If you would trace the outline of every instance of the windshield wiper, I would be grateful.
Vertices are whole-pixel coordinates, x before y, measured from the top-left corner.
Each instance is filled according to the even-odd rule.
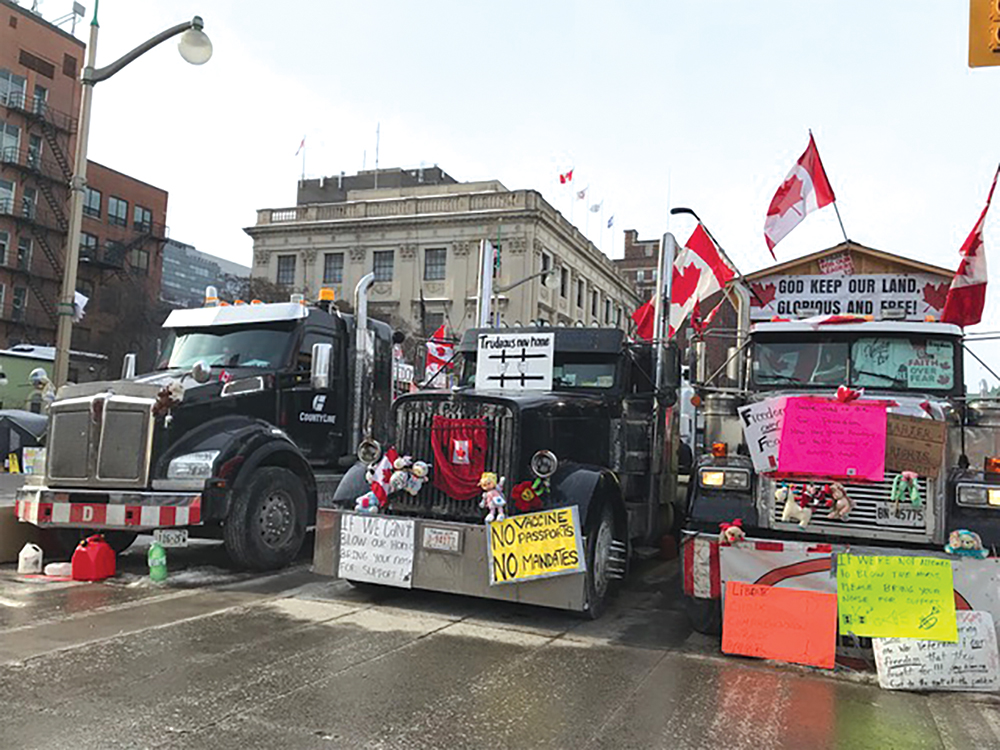
[[[773,374],[762,375],[756,376],[758,380],[778,380],[791,383],[798,385],[808,385],[796,377],[779,373],[775,373]],[[769,383],[761,382],[760,385],[765,385]]]
[[[860,375],[865,375],[875,377],[880,377],[891,382],[893,387],[906,387],[906,383],[898,377],[887,375],[887,374],[870,371],[856,369],[853,372]]]

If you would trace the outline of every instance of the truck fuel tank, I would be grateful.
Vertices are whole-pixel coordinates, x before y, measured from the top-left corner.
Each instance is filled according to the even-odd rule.
[[[726,443],[730,450],[735,452],[736,448],[742,441],[742,430],[739,423],[737,409],[742,403],[742,398],[736,394],[730,393],[710,393],[704,399],[705,433],[705,446],[720,442]]]

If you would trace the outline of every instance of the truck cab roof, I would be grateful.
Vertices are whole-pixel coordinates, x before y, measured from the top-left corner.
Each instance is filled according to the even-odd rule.
[[[963,330],[957,325],[935,322],[895,321],[866,321],[862,320],[842,323],[825,322],[812,320],[789,321],[762,322],[753,325],[750,330],[751,335],[758,334],[813,332],[822,331],[826,333],[898,334],[942,335],[960,337]]]
[[[224,325],[241,325],[259,323],[289,321],[304,319],[309,316],[309,308],[301,303],[293,302],[278,303],[214,306],[198,308],[173,310],[163,324],[163,328],[194,328]]]

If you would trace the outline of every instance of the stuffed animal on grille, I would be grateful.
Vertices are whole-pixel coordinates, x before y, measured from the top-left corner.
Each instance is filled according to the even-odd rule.
[[[786,486],[781,486],[775,490],[775,498],[777,502],[783,502],[782,521],[785,522],[796,521],[803,529],[807,526],[811,520],[813,512],[811,508],[802,506],[796,498],[793,490]]]
[[[833,506],[827,517],[834,520],[845,520],[850,512],[854,508],[854,503],[847,494],[845,488],[839,483],[834,482],[828,486],[830,499],[831,499]]]
[[[742,528],[742,519],[736,518],[731,523],[727,522],[720,523],[719,545],[728,546],[737,544],[745,539],[745,534]]]
[[[416,461],[411,464],[408,469],[397,469],[390,478],[390,488],[394,491],[403,491],[413,496],[417,495],[429,477],[430,465],[422,461]]]
[[[947,553],[981,559],[988,557],[988,550],[984,549],[979,534],[966,529],[959,529],[952,532],[949,536],[949,543],[943,548]]]
[[[504,509],[506,501],[502,493],[504,478],[498,478],[494,472],[485,472],[480,476],[479,485],[483,491],[479,507],[484,508],[488,511],[484,521],[488,523],[494,521],[501,521],[505,519]]]

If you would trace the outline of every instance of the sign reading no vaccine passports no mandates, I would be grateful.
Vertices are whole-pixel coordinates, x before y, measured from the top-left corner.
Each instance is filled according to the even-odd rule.
[[[577,505],[570,507],[518,515],[490,523],[488,536],[490,573],[490,584],[495,585],[586,571]]]

